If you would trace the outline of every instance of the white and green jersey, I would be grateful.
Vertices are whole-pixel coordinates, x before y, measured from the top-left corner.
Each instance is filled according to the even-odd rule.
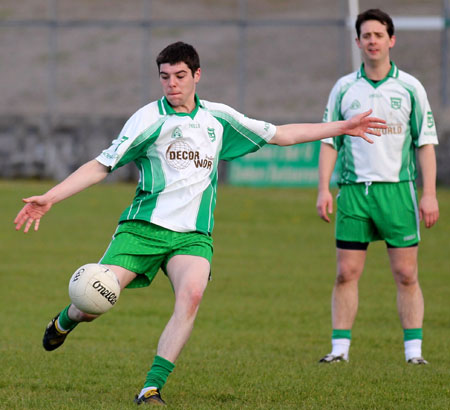
[[[344,184],[363,182],[388,182],[413,181],[417,175],[415,153],[416,148],[428,144],[438,144],[437,135],[433,116],[424,87],[416,78],[400,70],[392,63],[392,67],[386,78],[378,82],[374,82],[367,78],[363,65],[359,70],[339,79],[331,91],[324,117],[324,122],[347,119],[372,108],[372,115],[386,120],[388,128],[382,131],[382,137],[374,137],[374,144],[369,144],[364,140],[346,135],[322,140],[325,143],[332,144],[339,154],[338,168],[340,172],[339,183]]]
[[[230,160],[258,150],[268,142],[275,134],[276,129],[274,125],[248,118],[226,105],[200,100],[195,95],[196,107],[193,112],[188,114],[175,112],[164,97],[141,108],[127,121],[118,138],[113,141],[111,146],[100,154],[96,159],[112,171],[130,162],[134,162],[141,173],[133,203],[121,214],[120,221],[131,220],[144,220],[174,231],[211,233],[213,228],[213,212],[215,207],[219,159]]]

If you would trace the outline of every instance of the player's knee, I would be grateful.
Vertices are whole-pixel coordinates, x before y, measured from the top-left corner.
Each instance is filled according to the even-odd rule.
[[[190,304],[194,307],[198,307],[203,297],[203,293],[204,289],[198,288],[193,288],[189,293],[189,298]]]
[[[349,264],[340,264],[338,267],[338,271],[336,277],[336,284],[344,284],[348,282],[360,280],[359,279],[362,273],[362,271],[359,267]]]
[[[194,287],[185,290],[177,295],[177,299],[178,305],[182,307],[182,311],[183,311],[185,315],[189,317],[195,315],[201,302],[203,295],[204,289],[199,287]]]
[[[394,276],[397,283],[402,286],[416,286],[418,283],[418,277],[416,269],[412,268],[402,268],[404,269],[399,269],[394,272]]]

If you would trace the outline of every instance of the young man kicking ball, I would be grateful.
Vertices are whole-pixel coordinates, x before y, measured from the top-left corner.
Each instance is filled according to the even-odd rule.
[[[369,117],[370,111],[345,121],[316,124],[291,124],[278,126],[248,118],[225,105],[200,100],[195,91],[201,76],[199,56],[193,47],[180,41],[166,47],[156,59],[164,97],[139,109],[126,123],[118,138],[96,158],[85,164],[45,194],[24,199],[25,205],[15,219],[16,229],[28,232],[33,224],[37,231],[41,219],[55,204],[103,180],[109,173],[130,162],[134,162],[139,169],[140,175],[135,197],[131,205],[120,216],[118,227],[105,253],[99,262],[112,270],[118,278],[122,289],[148,286],[161,268],[170,280],[175,294],[174,312],[161,335],[154,360],[141,391],[136,397],[135,403],[164,404],[160,392],[173,368],[174,364],[191,333],[196,315],[209,278],[213,246],[211,235],[214,223],[213,212],[215,207],[219,159],[230,160],[258,150],[266,144],[291,145],[344,134],[354,135],[370,142],[366,134],[380,135],[379,129],[384,127],[384,120]],[[95,320],[96,316],[87,314],[70,304],[51,321],[44,334],[44,349],[51,350],[58,348],[79,323]]]

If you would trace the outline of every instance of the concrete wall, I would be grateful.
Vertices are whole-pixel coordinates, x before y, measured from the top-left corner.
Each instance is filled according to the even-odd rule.
[[[127,118],[96,118],[78,117],[62,118],[56,123],[51,126],[45,118],[39,117],[1,116],[0,121],[0,178],[32,178],[61,180],[85,162],[97,156],[103,149],[107,148],[120,131]],[[136,178],[137,174],[133,166],[129,166],[109,176],[109,180],[127,180]]]

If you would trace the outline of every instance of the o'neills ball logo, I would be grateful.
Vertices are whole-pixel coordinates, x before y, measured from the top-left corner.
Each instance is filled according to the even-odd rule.
[[[117,302],[118,296],[113,292],[105,287],[101,282],[102,281],[96,280],[92,285],[92,287],[112,305],[113,305]]]
[[[80,277],[81,275],[85,270],[86,269],[82,268],[78,270],[75,274],[72,279],[72,283],[73,282],[77,281]]]

